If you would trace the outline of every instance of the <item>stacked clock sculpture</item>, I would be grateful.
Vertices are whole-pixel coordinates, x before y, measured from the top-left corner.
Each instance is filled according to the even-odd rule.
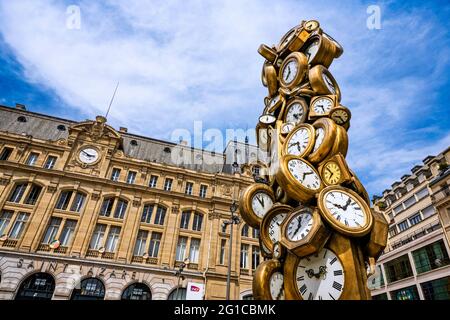
[[[369,197],[363,186],[346,162],[346,157],[351,114],[349,109],[341,104],[341,92],[336,81],[328,69],[334,59],[343,53],[343,46],[322,30],[317,20],[303,21],[287,33],[276,46],[261,45],[258,51],[265,59],[262,71],[262,82],[268,89],[264,110],[256,127],[257,140],[260,150],[267,153],[267,166],[261,173],[262,177],[243,191],[240,197],[240,213],[248,225],[260,229],[260,245],[264,260],[256,269],[253,281],[254,298],[271,300],[288,299],[304,300],[309,299],[370,299],[370,293],[367,287],[367,276],[374,272],[375,262],[386,245],[388,224],[381,214],[371,210]]]

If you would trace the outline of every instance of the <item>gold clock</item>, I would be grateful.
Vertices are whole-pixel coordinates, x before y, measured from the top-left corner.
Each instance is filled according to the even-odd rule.
[[[328,159],[332,157],[338,153],[340,153],[345,157],[347,153],[348,149],[348,135],[346,131],[342,126],[336,125],[336,137],[334,141],[333,147],[332,147],[330,152],[327,155],[322,161],[328,160]]]
[[[272,257],[272,251],[271,251],[266,247],[262,241],[261,235],[258,239],[259,243],[260,251],[261,255],[266,259],[271,259]]]
[[[329,115],[331,117],[330,118],[334,120],[336,124],[343,126],[344,126],[349,123],[349,122],[351,118],[351,114],[350,110],[347,107],[340,105],[332,109]]]
[[[312,66],[319,65],[325,66],[327,68],[330,66],[335,56],[335,47],[328,38],[322,36],[317,33],[309,38],[307,42],[303,45],[302,51],[306,56],[308,60],[308,64]]]
[[[336,81],[332,75],[328,70],[328,69],[321,65],[316,65],[309,70],[309,80],[312,88],[314,92],[319,95],[336,95],[338,103],[341,99],[341,92],[339,86]]]
[[[268,134],[269,128],[261,126],[261,125],[262,124],[258,123],[255,129],[256,132],[257,144],[260,149],[266,152],[269,150],[270,143],[269,132]]]
[[[322,249],[331,234],[322,222],[320,215],[316,209],[314,210],[308,207],[300,207],[293,212],[283,223],[281,227],[281,244],[293,253],[300,257],[306,256],[316,252]]]
[[[267,98],[265,101],[266,103],[266,107],[264,113],[269,114],[274,114],[277,110],[281,106],[285,103],[285,98],[281,95],[280,94],[276,94],[275,96],[271,98]]]
[[[305,99],[300,97],[296,97],[294,98],[289,100],[286,104],[284,115],[284,122],[288,122],[296,124],[304,123],[306,119],[308,112],[308,105]]]
[[[315,140],[313,148],[307,159],[312,163],[318,163],[328,155],[334,146],[337,134],[337,127],[335,123],[331,119],[325,118],[320,118],[313,123],[313,127],[315,128]]]
[[[322,32],[322,36],[327,38],[327,39],[331,41],[335,48],[334,53],[335,51],[335,58],[339,58],[342,54],[344,50],[342,46],[333,38],[328,34],[324,32]]]
[[[279,73],[280,85],[289,89],[291,89],[299,85],[305,77],[308,69],[308,63],[305,54],[298,52],[294,52],[287,56],[281,65]]]
[[[280,260],[280,261],[284,259],[286,253],[285,246],[284,248],[280,242],[275,242],[273,246],[273,253],[272,255],[274,259]]]
[[[352,175],[352,178],[350,183],[347,183],[347,186],[358,193],[366,202],[370,207],[370,198],[366,190],[361,182],[356,175],[355,172],[350,169],[349,170]]]
[[[260,234],[261,240],[265,247],[272,253],[274,243],[279,242],[280,240],[280,227],[284,220],[292,211],[292,207],[280,203],[276,203],[265,215],[262,220],[261,225],[261,229]]]
[[[276,178],[279,185],[284,186],[286,194],[290,197],[305,204],[314,197],[315,193],[319,192],[322,188],[323,184],[317,171],[309,162],[299,157],[291,155],[283,155],[280,160],[278,172],[276,174]]]
[[[285,300],[283,268],[279,260],[271,259],[273,260],[267,260],[259,264],[255,271],[255,274],[253,280],[253,286],[252,286],[254,298],[258,300]]]
[[[314,127],[309,124],[304,123],[298,125],[290,132],[286,138],[282,151],[282,155],[292,155],[300,157],[303,157],[308,154],[312,149],[314,145],[315,131]]]
[[[281,39],[277,47],[276,46],[277,52],[280,56],[284,56],[290,52],[289,47],[293,48],[293,42],[296,42],[298,45],[298,41],[301,40],[300,37],[297,37],[297,33],[300,31],[301,27],[302,26],[298,25],[289,30]],[[301,43],[300,46],[301,48]]]
[[[325,161],[320,164],[318,170],[323,182],[327,186],[334,185],[338,185],[352,181],[352,176],[347,165],[345,158],[338,152],[336,155]]]
[[[373,218],[369,207],[364,200],[355,192],[347,188],[339,186],[328,186],[322,190],[319,194],[317,202],[322,215],[326,222],[337,231],[347,236],[354,237],[360,237],[366,235],[371,229],[373,225]]]
[[[275,49],[268,46],[262,43],[258,49],[258,53],[262,56],[268,61],[272,63],[274,63],[277,58],[277,53]]]
[[[373,217],[373,228],[368,236],[367,244],[365,246],[364,253],[369,257],[377,259],[379,258],[387,244],[388,232],[389,225],[382,213],[375,210],[371,210]]]
[[[265,64],[264,67],[264,74],[268,89],[269,96],[271,97],[278,93],[278,86],[277,71],[276,71],[274,66],[270,64]]]
[[[306,31],[311,32],[313,32],[319,29],[320,25],[319,21],[315,20],[308,20],[303,23],[303,27]]]
[[[259,229],[260,225],[264,216],[270,209],[273,205],[275,200],[274,194],[271,188],[265,184],[261,183],[250,184],[241,194],[241,198],[239,202],[240,210],[241,215],[245,222],[251,227]]]
[[[337,103],[337,96],[335,95],[324,95],[322,96],[317,96],[312,98],[310,102],[309,115],[309,120],[312,120],[321,117],[328,116],[335,107]]]

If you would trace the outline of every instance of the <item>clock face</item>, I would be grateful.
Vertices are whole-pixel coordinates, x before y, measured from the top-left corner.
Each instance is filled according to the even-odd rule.
[[[305,30],[310,31],[310,32],[318,28],[319,26],[319,22],[315,20],[310,20],[306,22],[304,26]]]
[[[253,196],[251,204],[253,212],[259,217],[262,219],[269,209],[273,206],[273,202],[271,198],[267,193],[263,192],[256,192]]]
[[[332,109],[333,103],[333,102],[331,99],[327,98],[320,98],[316,100],[315,100],[313,105],[313,109],[315,113],[320,115],[328,113]]]
[[[267,114],[266,115],[262,115],[259,119],[260,122],[266,124],[270,124],[275,122],[276,120],[276,119],[273,115]]]
[[[336,184],[340,181],[341,175],[341,171],[339,166],[337,163],[330,161],[324,166],[323,173],[323,178],[327,184]]]
[[[305,212],[299,214],[292,219],[289,223],[287,227],[287,238],[292,241],[299,241],[305,238],[311,230],[313,223],[313,215],[309,212]]]
[[[296,280],[297,288],[301,296],[305,300],[337,300],[341,296],[344,286],[344,272],[342,264],[338,257],[330,250],[325,248],[317,253],[304,258],[299,261],[296,272]]]
[[[317,127],[315,131],[315,142],[312,153],[313,152],[317,151],[319,147],[320,147],[324,140],[325,136],[325,130],[321,127]]]
[[[325,206],[330,213],[333,219],[340,224],[348,228],[352,228],[359,229],[364,227],[367,223],[367,214],[359,201],[355,197],[344,192],[339,190],[332,190],[325,193],[323,199]]]
[[[80,150],[79,155],[79,160],[86,164],[91,164],[97,161],[97,160],[99,156],[98,152],[96,149],[87,147]]]
[[[283,134],[287,134],[291,132],[295,127],[295,124],[291,122],[287,122],[289,123],[284,123],[281,128],[281,133]]]
[[[270,290],[271,296],[273,300],[283,300],[285,299],[284,290],[284,279],[283,274],[279,272],[276,272],[271,275],[269,282],[270,280]]]
[[[348,112],[342,109],[337,109],[339,110],[335,110],[332,114],[331,117],[336,123],[340,125],[345,123],[349,120],[349,116]]]
[[[291,159],[288,163],[288,170],[297,181],[305,187],[312,190],[317,190],[320,188],[321,182],[320,178],[313,168],[310,165],[299,159]]]
[[[333,83],[329,77],[324,73],[323,72],[322,77],[323,79],[325,84],[330,92],[333,94],[336,94],[336,89]]]
[[[280,231],[282,222],[283,222],[287,215],[287,213],[282,213],[275,215],[272,219],[269,224],[268,233],[269,231],[269,237],[272,242],[273,243],[278,242],[280,239]]]
[[[285,83],[288,84],[292,82],[295,78],[297,74],[298,70],[298,62],[294,59],[293,59],[286,64],[283,69],[282,76]]]
[[[300,127],[302,128],[297,129],[293,134],[289,136],[289,138],[286,143],[287,143],[287,153],[293,155],[299,156],[304,154],[306,150],[312,141],[311,140],[311,132],[308,128],[304,127]]]
[[[281,243],[277,242],[275,244],[274,242],[273,250],[273,254],[274,258],[278,258],[277,259],[281,257],[281,249],[280,244]]]
[[[287,110],[286,116],[285,119],[286,122],[290,122],[296,124],[300,124],[303,120],[305,115],[305,111],[301,104],[297,102],[291,104]]]
[[[272,100],[271,98],[269,105],[269,108],[271,108],[276,105],[279,101],[280,100],[280,96],[279,95],[275,96]]]
[[[319,39],[315,39],[317,40],[312,41],[305,50],[305,55],[306,55],[308,59],[308,63],[310,63],[315,57],[316,56],[319,49]]]

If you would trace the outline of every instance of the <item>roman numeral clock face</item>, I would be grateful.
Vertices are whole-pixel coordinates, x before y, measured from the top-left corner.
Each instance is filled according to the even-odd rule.
[[[330,250],[325,248],[317,253],[304,258],[299,261],[296,272],[296,280],[297,288],[301,296],[305,300],[336,300],[340,298],[344,288],[344,271],[340,259]]]
[[[289,240],[294,241],[298,241],[306,237],[311,230],[313,223],[313,216],[309,213],[304,213],[298,215],[291,220],[287,228],[287,236]]]
[[[312,190],[316,190],[320,188],[321,182],[320,178],[316,172],[309,165],[302,161],[298,159],[294,159],[289,161],[288,168],[290,172],[297,181],[305,187]]]
[[[283,274],[279,272],[276,272],[271,275],[270,280],[270,293],[273,300],[283,300],[285,299],[284,290],[284,279]]]
[[[268,229],[268,232],[270,240],[274,243],[278,242],[280,240],[281,230],[281,225],[286,217],[288,213],[281,213],[276,215],[275,215],[270,222]]]
[[[322,98],[318,99],[314,102],[313,109],[316,114],[323,115],[329,113],[331,110],[333,105],[333,101],[331,99],[327,98]]]
[[[264,216],[273,205],[273,202],[271,198],[267,193],[263,192],[258,192],[256,193],[255,193],[252,199],[252,207],[253,211],[258,217],[263,218]]]
[[[294,103],[290,105],[288,110],[287,111],[285,121],[287,122],[291,122],[297,124],[302,122],[304,118],[305,112],[304,108],[299,104],[301,103]]]
[[[366,225],[366,216],[361,206],[354,198],[347,194],[343,192],[337,191],[333,191],[325,194],[325,203],[326,207],[329,211],[334,219],[347,227],[354,228],[360,228]]]

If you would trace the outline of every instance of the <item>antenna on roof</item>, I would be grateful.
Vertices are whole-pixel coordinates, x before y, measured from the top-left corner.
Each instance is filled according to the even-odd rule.
[[[105,117],[106,119],[108,115],[112,104],[114,99],[119,85],[119,81],[118,81],[116,86],[112,97],[110,102],[106,113]]]

